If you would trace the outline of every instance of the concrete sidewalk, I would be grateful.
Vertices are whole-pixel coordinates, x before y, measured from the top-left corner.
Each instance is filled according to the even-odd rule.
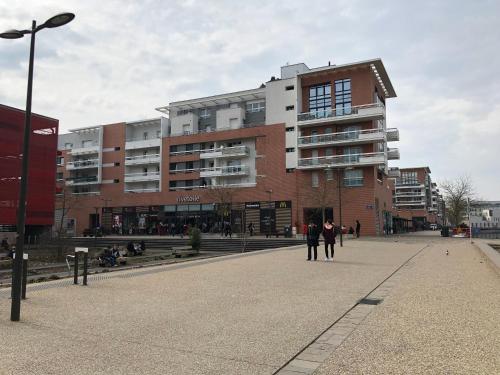
[[[426,297],[429,292],[426,288],[438,282],[446,284],[460,271],[470,275],[467,281],[476,279],[478,271],[483,273],[474,284],[474,304],[479,302],[481,284],[486,283],[485,293],[493,297],[498,288],[492,291],[492,275],[487,275],[482,268],[469,267],[470,258],[453,255],[445,259],[459,268],[454,273],[440,272],[443,265],[428,255],[435,251],[442,255],[444,246],[458,243],[435,239],[401,239],[397,242],[357,240],[347,242],[343,248],[336,248],[335,263],[305,261],[306,251],[301,247],[230,256],[223,259],[195,261],[181,266],[163,266],[149,270],[125,271],[118,277],[92,281],[88,287],[54,284],[48,290],[33,286],[22,309],[22,323],[13,323],[8,320],[10,303],[6,296],[0,296],[0,374],[272,374],[284,365],[410,258],[431,242],[433,251],[425,250],[403,269],[402,285],[368,316],[378,319],[377,328],[383,329],[403,308],[397,303],[412,291],[413,284],[422,303],[418,316],[428,316],[425,312],[441,312],[439,299]],[[362,334],[366,328],[362,323],[317,371],[321,373],[352,372],[373,373],[363,362],[378,362],[376,349],[362,357],[371,338],[363,336],[348,346],[358,333]],[[408,312],[395,320],[412,328],[414,318],[423,332],[428,327]],[[474,307],[470,312],[493,310],[480,317],[489,317],[494,312],[498,314],[498,305],[487,299],[487,309]],[[351,367],[339,359],[339,354],[341,359],[351,355],[358,367]],[[392,316],[383,311],[392,301],[398,306]],[[455,294],[468,287],[463,282],[450,286]],[[380,334],[370,347],[377,348],[377,342],[385,343]],[[393,338],[394,334],[388,330],[387,337]],[[488,324],[498,323],[498,316]],[[457,306],[466,302],[460,297]],[[476,328],[475,318],[468,316]],[[458,331],[464,327],[452,325]],[[406,332],[411,338],[412,330]]]
[[[314,374],[500,374],[500,276],[478,249],[466,240],[444,239],[433,244],[416,257],[402,273],[389,296],[368,315],[365,319]],[[449,255],[444,254],[449,249]]]
[[[336,263],[306,262],[305,249],[287,249],[230,257],[223,261],[202,263],[171,270],[165,265],[165,271],[126,278],[112,278],[91,283],[89,287],[67,286],[31,292],[23,306],[21,323],[9,322],[9,299],[0,298],[0,362],[3,373],[67,374],[72,373],[95,374],[269,374],[275,371],[403,262],[422,247],[421,242],[389,246],[385,243],[353,242],[337,250]],[[15,352],[18,347],[22,348],[16,361]]]

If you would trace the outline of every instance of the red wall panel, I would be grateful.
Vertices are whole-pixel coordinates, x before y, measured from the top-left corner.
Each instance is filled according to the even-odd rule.
[[[26,225],[53,225],[54,216],[55,184],[58,125],[58,120],[33,114],[31,124],[31,135],[30,144]],[[22,149],[24,130],[24,111],[9,107],[0,105],[0,225],[16,225],[16,220],[21,172],[22,166]]]

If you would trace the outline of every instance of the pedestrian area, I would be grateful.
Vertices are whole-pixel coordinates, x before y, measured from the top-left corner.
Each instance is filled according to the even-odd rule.
[[[462,245],[459,258],[452,252],[447,258],[444,254],[446,244],[443,240],[402,238],[398,240],[353,240],[336,249],[335,262],[306,262],[306,250],[303,246],[250,253],[164,266],[92,276],[87,287],[71,285],[67,280],[29,286],[27,299],[22,306],[22,322],[9,322],[10,304],[7,290],[0,290],[0,374],[233,374],[378,373],[363,367],[379,358],[392,358],[395,364],[418,345],[411,338],[392,349],[383,339],[400,330],[410,337],[423,310],[438,316],[448,309],[441,306],[459,296],[464,285],[452,281],[468,269],[469,262],[476,262],[468,274],[473,280],[477,274],[482,277],[474,287],[474,293],[480,293],[481,284],[487,283],[485,301],[489,308],[480,308],[480,296],[476,296],[466,312],[470,318],[461,320],[450,328],[461,329],[460,323],[471,327],[469,360],[481,359],[490,371],[496,364],[485,347],[496,344],[490,335],[498,332],[498,300],[492,301],[498,290],[491,287],[499,277],[486,263],[479,263],[479,253],[470,245]],[[383,302],[366,308],[351,321],[351,329],[336,328],[349,314],[357,311],[359,299],[376,295]],[[321,347],[321,338],[333,337],[336,329],[345,334],[335,336],[335,345],[324,346],[326,355],[314,355]],[[423,288],[449,287],[449,293],[440,293],[441,300],[430,298]],[[398,303],[416,291],[418,296],[410,304],[417,317]],[[483,326],[475,320],[476,309],[491,321]],[[376,351],[379,340],[390,349],[393,356]],[[434,336],[423,335],[416,340],[432,340]],[[349,362],[358,365],[351,372]],[[417,333],[425,330],[419,323]],[[460,297],[457,304],[468,302]],[[458,314],[450,313],[449,318],[454,319]],[[431,281],[436,276],[439,286]],[[365,324],[373,318],[373,326]],[[370,351],[365,353],[368,343]]]

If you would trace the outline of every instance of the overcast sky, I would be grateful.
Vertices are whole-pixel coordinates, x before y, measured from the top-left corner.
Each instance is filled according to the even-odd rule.
[[[62,10],[76,13],[74,22],[60,28],[43,30],[37,36],[33,111],[59,119],[62,133],[72,128],[155,117],[161,114],[153,109],[174,101],[258,87],[273,75],[279,76],[279,66],[289,63],[305,62],[309,67],[324,66],[329,62],[340,64],[380,57],[384,63],[398,96],[387,103],[387,126],[399,128],[401,141],[392,145],[400,148],[401,160],[391,162],[392,167],[429,166],[436,182],[466,174],[472,178],[478,198],[500,200],[500,26],[500,1],[459,1],[361,1],[353,0],[263,1],[213,0],[160,1],[92,0],[81,1],[29,0],[0,1],[0,30],[30,27],[32,18],[42,22]],[[29,39],[0,40],[0,103],[24,109],[25,103]]]

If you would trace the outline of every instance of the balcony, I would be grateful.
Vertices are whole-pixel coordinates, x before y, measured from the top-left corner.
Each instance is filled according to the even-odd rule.
[[[255,187],[257,184],[254,182],[250,182],[248,183],[236,183],[232,184],[210,185],[205,185],[187,186],[169,187],[169,191],[184,190],[205,189],[209,190],[210,189],[223,189],[242,188]]]
[[[88,159],[86,160],[81,160],[69,162],[66,165],[66,169],[69,170],[83,169],[92,168],[97,168],[99,165],[99,159]]]
[[[340,168],[370,165],[376,165],[385,164],[385,156],[383,152],[376,152],[374,153],[367,153],[343,155],[328,156],[307,158],[303,158],[299,159],[298,166],[299,169],[320,169],[330,167]]]
[[[200,177],[222,177],[241,176],[248,175],[249,171],[249,167],[244,165],[237,166],[227,166],[221,167],[205,168],[200,170]]]
[[[200,150],[200,159],[225,158],[241,158],[249,156],[249,148],[246,146],[235,146],[233,147],[222,147],[213,149],[205,150]]]
[[[149,155],[127,156],[125,158],[125,165],[127,166],[134,165],[155,164],[160,163],[160,154],[149,154]]]
[[[84,177],[71,177],[66,179],[66,185],[71,186],[80,186],[85,185],[98,184],[99,182],[98,177],[96,176],[86,176]]]
[[[145,193],[158,192],[161,190],[158,188],[126,188],[125,191],[127,193]]]
[[[160,147],[161,143],[161,137],[157,136],[152,136],[154,137],[142,138],[134,138],[126,140],[125,147],[126,150],[153,148]]]
[[[98,154],[100,150],[100,147],[98,142],[93,142],[79,148],[73,148],[69,153],[69,154],[74,155],[97,154]]]
[[[353,144],[357,144],[370,143],[385,140],[383,129],[368,129],[364,130],[350,131],[320,135],[304,136],[298,138],[298,148],[312,148],[320,146],[348,145]]]
[[[145,172],[133,173],[125,174],[124,177],[124,181],[127,182],[135,182],[154,181],[158,181],[160,178],[160,172],[156,171],[154,172]]]
[[[399,141],[399,130],[396,128],[387,128],[386,131],[386,138],[388,142]]]
[[[421,199],[421,198],[425,197],[425,192],[418,193],[410,192],[398,191],[394,197],[395,198],[397,199],[405,197],[403,198],[406,198],[417,197]]]
[[[425,184],[421,184],[417,181],[409,182],[402,182],[398,181],[395,186],[396,189],[421,189],[425,188]]]
[[[393,178],[400,178],[401,176],[401,172],[399,168],[393,167],[388,169],[388,177]]]
[[[378,103],[349,107],[327,109],[327,110],[302,113],[298,114],[297,121],[298,126],[313,126],[330,123],[344,123],[349,122],[382,119],[385,117],[385,108],[383,104]]]
[[[399,160],[400,158],[400,156],[399,149],[395,148],[388,148],[387,152],[387,156],[388,160]]]

